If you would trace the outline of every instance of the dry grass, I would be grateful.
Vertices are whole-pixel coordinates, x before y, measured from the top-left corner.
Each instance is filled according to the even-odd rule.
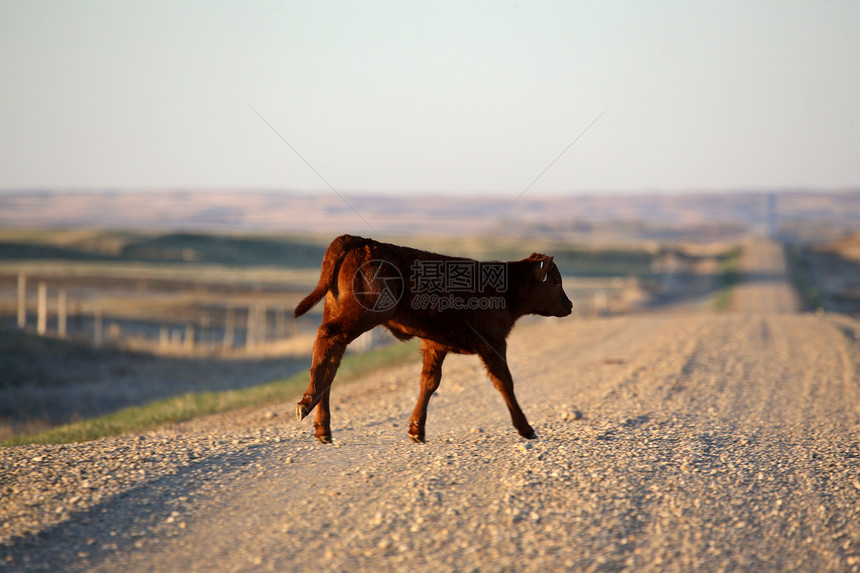
[[[310,366],[309,345],[303,357],[260,355],[223,358],[159,355],[121,350],[109,347],[97,349],[86,343],[45,338],[18,331],[0,330],[0,438],[7,438],[33,430],[96,417],[137,405],[190,393],[227,391],[253,387],[306,370]]]
[[[789,249],[789,259],[791,263],[794,282],[806,305],[811,310],[832,311],[853,314],[860,313],[860,235],[855,234],[840,239],[815,245],[796,245]]]
[[[303,391],[309,381],[306,373],[300,373],[287,378],[248,388],[236,390],[190,392],[150,402],[140,406],[132,406],[104,415],[63,425],[43,431],[20,434],[2,439],[0,445],[7,446],[29,443],[63,443],[85,441],[117,434],[141,432],[166,424],[187,420],[199,416],[292,399]],[[368,371],[410,360],[418,360],[417,341],[403,344],[394,344],[361,354],[345,357],[339,370],[338,384],[342,385]]]

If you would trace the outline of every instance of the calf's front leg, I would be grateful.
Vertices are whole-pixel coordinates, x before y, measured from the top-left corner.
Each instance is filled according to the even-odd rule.
[[[504,346],[494,351],[492,347],[481,353],[481,357],[487,369],[490,378],[503,397],[509,410],[513,424],[521,436],[527,439],[536,439],[537,435],[529,424],[516,399],[514,392],[513,380],[506,362]]]

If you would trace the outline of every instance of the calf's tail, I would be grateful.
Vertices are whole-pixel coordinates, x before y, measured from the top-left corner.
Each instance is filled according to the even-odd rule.
[[[320,283],[313,291],[298,304],[294,310],[294,317],[298,317],[304,314],[309,310],[323,298],[327,292],[328,288],[328,284],[324,284]]]
[[[351,245],[356,238],[349,235],[342,235],[334,240],[327,249],[322,263],[320,279],[315,289],[300,302],[294,310],[294,317],[298,317],[304,314],[320,301],[332,287],[337,275],[339,268]]]

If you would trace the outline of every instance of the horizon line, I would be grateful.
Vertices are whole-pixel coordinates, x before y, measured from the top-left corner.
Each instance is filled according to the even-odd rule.
[[[860,184],[841,186],[787,185],[783,186],[752,186],[676,189],[644,188],[640,189],[607,189],[534,192],[528,200],[572,197],[639,196],[729,195],[748,194],[847,194],[860,192]],[[0,188],[0,194],[14,195],[50,193],[55,194],[129,194],[140,193],[171,194],[192,193],[239,194],[244,193],[292,195],[296,197],[313,197],[327,194],[325,189],[299,189],[270,186],[200,186],[41,186]],[[348,190],[340,192],[348,196],[361,198],[436,199],[445,197],[463,199],[507,199],[512,194],[506,191],[418,190],[375,190]]]

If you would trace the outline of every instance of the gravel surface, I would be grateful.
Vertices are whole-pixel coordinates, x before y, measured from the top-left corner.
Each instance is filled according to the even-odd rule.
[[[540,439],[523,441],[511,426],[506,409],[476,358],[453,356],[446,361],[442,386],[430,404],[426,444],[412,444],[407,435],[408,418],[417,395],[419,362],[381,371],[351,384],[333,387],[333,446],[315,443],[309,421],[298,424],[291,415],[295,402],[200,419],[147,434],[62,446],[24,446],[0,450],[0,570],[283,570],[536,571],[567,569],[590,571],[643,570],[860,571],[860,394],[857,375],[860,324],[846,317],[797,314],[779,249],[768,242],[750,243],[743,265],[749,281],[739,286],[735,313],[677,312],[593,320],[552,319],[518,327],[510,339],[509,359],[521,404]]]

